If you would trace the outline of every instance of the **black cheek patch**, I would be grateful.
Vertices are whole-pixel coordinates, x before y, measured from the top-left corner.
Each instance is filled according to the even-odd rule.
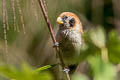
[[[73,18],[69,21],[70,27],[73,27],[75,23],[75,19]]]

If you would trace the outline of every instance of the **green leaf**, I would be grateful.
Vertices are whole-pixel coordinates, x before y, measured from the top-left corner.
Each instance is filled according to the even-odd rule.
[[[72,80],[89,80],[88,77],[82,74],[75,74],[72,76]]]
[[[115,66],[114,66],[109,62],[103,62],[100,57],[96,56],[97,57],[90,57],[88,61],[89,61],[91,67],[94,75],[94,80],[115,80],[115,79],[116,75],[115,77],[116,73],[116,69]]]
[[[31,66],[25,63],[19,68],[18,68],[11,66],[6,65],[0,66],[0,72],[3,76],[8,78],[12,80],[53,80],[53,79],[52,75],[48,72],[47,71],[41,72],[37,73],[39,72],[37,72],[33,69],[32,68]],[[42,66],[41,70],[49,69],[47,68],[49,67],[50,69],[51,66],[47,66],[43,68]]]
[[[99,48],[105,47],[106,43],[106,38],[105,33],[102,27],[97,27],[96,29],[92,29],[89,34],[91,40],[93,44],[97,46]]]
[[[110,32],[109,35],[109,39],[107,45],[109,54],[109,58],[111,62],[115,63],[119,63],[120,61],[120,40],[118,35],[116,31],[114,31],[114,30]]]
[[[11,78],[16,78],[16,76],[19,72],[18,73],[19,69],[18,71],[15,67],[12,66],[4,65],[2,66],[0,66],[0,72],[3,76]]]
[[[52,68],[52,65],[48,65],[41,67],[35,70],[37,72],[45,71],[46,70]]]

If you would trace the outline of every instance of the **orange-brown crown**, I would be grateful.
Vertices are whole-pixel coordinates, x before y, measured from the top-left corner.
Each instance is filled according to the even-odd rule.
[[[75,16],[77,15],[71,12],[64,12],[60,14],[59,17],[64,18],[62,17],[69,16],[70,16],[74,18],[76,22],[75,24],[79,24],[80,26],[80,32],[83,33],[82,25],[80,20],[78,16]]]
[[[70,16],[74,18],[75,18],[76,22],[79,23],[80,23],[80,21],[78,17],[76,16],[77,15],[71,12],[64,12],[62,13],[61,13],[59,17],[63,18],[65,16]]]

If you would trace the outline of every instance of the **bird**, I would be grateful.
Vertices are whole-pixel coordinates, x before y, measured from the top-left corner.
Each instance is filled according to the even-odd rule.
[[[59,44],[59,49],[60,47],[61,52],[64,62],[64,64],[68,66],[73,65],[75,65],[79,63],[80,49],[83,43],[82,34],[83,36],[83,29],[82,24],[79,18],[75,13],[69,12],[62,12],[57,18],[56,22],[58,23],[59,29],[57,31],[56,36],[56,40]]]

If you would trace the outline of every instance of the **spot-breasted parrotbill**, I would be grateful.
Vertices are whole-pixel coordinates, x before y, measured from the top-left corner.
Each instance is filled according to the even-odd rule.
[[[59,46],[62,53],[62,56],[64,60],[65,65],[70,65],[77,64],[79,60],[80,53],[80,49],[82,45],[82,38],[83,30],[81,22],[78,16],[75,16],[77,15],[71,12],[64,12],[60,14],[57,19],[57,23],[59,24],[59,28],[57,33],[56,35],[56,39],[60,46]]]

